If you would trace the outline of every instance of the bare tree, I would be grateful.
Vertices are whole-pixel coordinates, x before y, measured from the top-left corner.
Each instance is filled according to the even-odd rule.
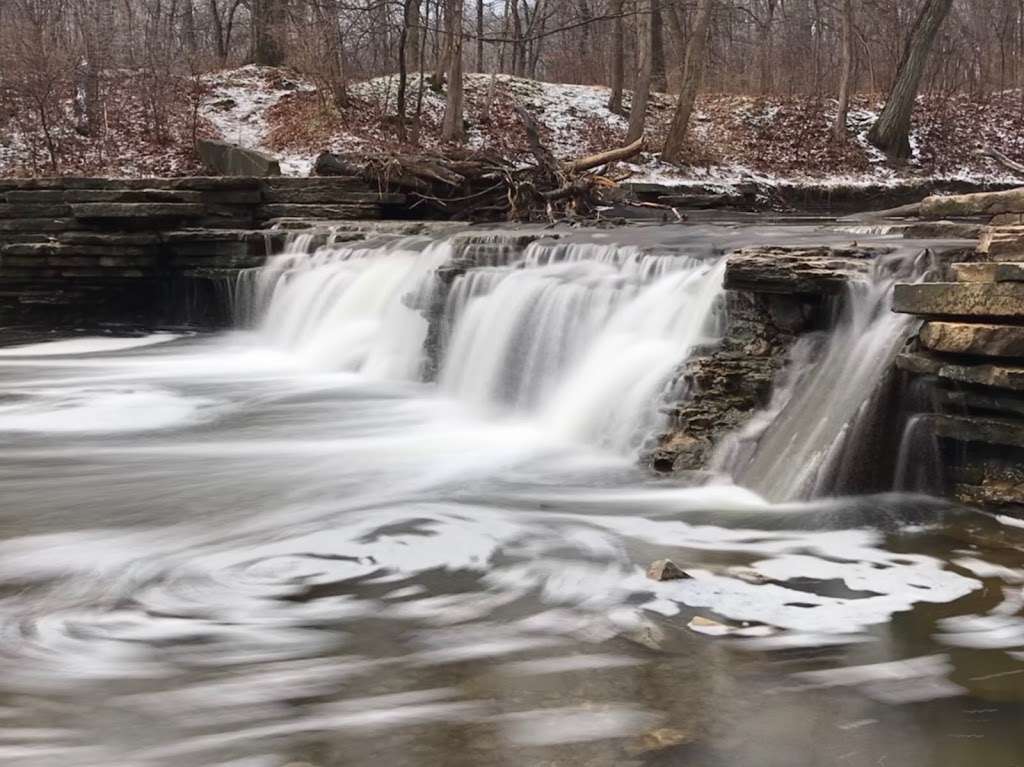
[[[464,11],[463,0],[446,0],[446,31],[449,43],[448,59],[449,63],[446,105],[442,129],[442,137],[447,141],[462,141],[464,137],[464,93],[463,70],[463,15]]]
[[[627,137],[627,143],[632,143],[644,135],[645,129],[647,107],[650,95],[653,63],[652,46],[651,0],[637,0],[637,47],[639,62],[639,72],[634,86]]]
[[[833,136],[837,142],[845,142],[847,138],[847,120],[854,73],[854,7],[853,0],[842,0],[841,21],[841,54],[840,83],[836,118],[833,128]]]
[[[623,15],[624,0],[612,0],[609,9],[610,14],[614,17],[613,21],[614,27],[612,49],[611,74],[611,94],[608,106],[609,110],[615,113],[621,114],[623,110],[625,27]]]
[[[931,50],[940,29],[952,7],[954,0],[926,0],[912,29],[893,87],[886,105],[868,136],[870,142],[896,160],[908,159],[911,154],[909,137],[914,106]]]
[[[705,51],[713,8],[714,0],[698,0],[696,15],[687,45],[683,76],[678,105],[673,117],[662,153],[662,159],[667,162],[678,162],[681,157],[698,93],[701,85],[705,64]]]
[[[253,59],[255,63],[270,66],[278,66],[284,63],[284,47],[282,38],[285,26],[285,15],[284,0],[251,0],[252,8],[253,32]]]

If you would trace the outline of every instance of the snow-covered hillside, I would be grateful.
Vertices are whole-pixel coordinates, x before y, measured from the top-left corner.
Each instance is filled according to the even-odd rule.
[[[833,186],[890,185],[928,178],[1003,183],[1018,180],[980,152],[988,145],[1024,162],[1024,127],[1020,92],[1003,92],[978,101],[962,96],[921,96],[915,116],[914,161],[896,170],[866,141],[866,134],[882,105],[877,97],[854,98],[848,122],[850,140],[839,145],[830,136],[835,106],[831,100],[704,94],[698,101],[684,167],[660,164],[656,153],[675,107],[672,96],[653,94],[646,117],[650,151],[619,171],[632,173],[632,181],[729,189],[752,180],[762,185],[803,182]],[[65,115],[55,122],[62,152],[60,174],[157,175],[197,173],[200,169],[191,148],[192,136],[212,136],[279,156],[285,174],[307,175],[320,151],[451,150],[439,138],[446,94],[411,74],[407,92],[407,114],[419,117],[408,145],[398,143],[396,125],[397,75],[350,84],[347,105],[338,109],[312,82],[290,70],[249,66],[208,74],[199,81],[197,125],[191,118],[196,98],[195,82],[177,82],[166,100],[168,130],[156,133],[145,121],[142,84],[120,74],[107,82],[109,109],[105,133],[100,139],[76,135]],[[569,158],[618,145],[626,139],[627,117],[608,111],[609,89],[598,86],[544,83],[505,75],[467,74],[465,84],[467,149],[525,157],[526,138],[515,110],[519,104],[536,115],[546,142],[559,157]],[[0,109],[0,175],[50,174],[43,137],[26,111]]]

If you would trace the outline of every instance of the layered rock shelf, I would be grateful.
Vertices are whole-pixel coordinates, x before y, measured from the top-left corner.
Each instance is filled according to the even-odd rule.
[[[804,333],[827,328],[834,313],[834,302],[852,280],[862,278],[877,259],[890,251],[877,248],[802,248],[768,247],[740,249],[727,256],[724,282],[727,323],[721,343],[693,356],[679,372],[675,387],[675,400],[664,407],[670,423],[645,456],[656,472],[676,474],[701,471],[708,468],[723,438],[739,429],[768,402],[793,344]]]
[[[369,221],[402,215],[406,207],[404,195],[379,192],[365,182],[349,178],[311,179],[216,177],[168,179],[104,179],[94,178],[0,179],[0,323],[61,325],[124,322],[159,324],[188,322],[215,323],[222,320],[225,303],[215,294],[216,286],[211,279],[231,270],[260,266],[281,245],[286,228],[310,221]]]
[[[1024,188],[998,193],[929,198],[920,205],[921,217],[944,217],[960,221],[985,220],[976,249],[951,266],[945,282],[897,285],[894,296],[894,311],[918,316],[922,322],[915,344],[898,358],[897,365],[910,375],[930,381],[930,408],[919,421],[936,438],[950,467],[947,490],[964,503],[1020,515],[1024,510],[1024,290]]]

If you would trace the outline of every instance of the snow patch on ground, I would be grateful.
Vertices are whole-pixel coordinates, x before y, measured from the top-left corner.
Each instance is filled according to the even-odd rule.
[[[301,78],[287,76],[282,70],[254,65],[248,65],[237,69],[213,73],[203,80],[210,90],[200,105],[200,113],[217,131],[223,140],[244,148],[268,151],[265,141],[269,132],[268,111],[287,95],[302,91],[315,91],[315,86]],[[271,152],[279,157],[285,175],[308,175],[312,168],[312,158],[299,155],[294,156]]]

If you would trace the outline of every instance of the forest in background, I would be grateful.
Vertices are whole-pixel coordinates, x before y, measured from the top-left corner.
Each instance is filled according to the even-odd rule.
[[[649,131],[649,94],[668,92],[677,98],[673,114],[649,148],[673,164],[693,161],[687,139],[699,93],[799,99],[832,115],[834,142],[848,141],[847,111],[859,95],[880,95],[886,104],[870,134],[871,141],[895,161],[909,158],[912,111],[920,93],[937,102],[982,104],[998,98],[1005,120],[1007,91],[1014,91],[1024,119],[1024,0],[362,0],[0,0],[0,131],[38,137],[41,164],[59,172],[80,138],[95,140],[120,130],[120,140],[185,145],[205,131],[200,107],[208,92],[207,73],[248,63],[288,67],[316,86],[318,108],[326,115],[353,109],[353,85],[381,75],[395,75],[398,88],[387,119],[393,141],[419,144],[427,91],[443,94],[446,104],[438,129],[442,140],[457,144],[466,138],[465,74],[505,74],[551,82],[608,86],[608,109],[629,119],[626,141],[634,141]]]

